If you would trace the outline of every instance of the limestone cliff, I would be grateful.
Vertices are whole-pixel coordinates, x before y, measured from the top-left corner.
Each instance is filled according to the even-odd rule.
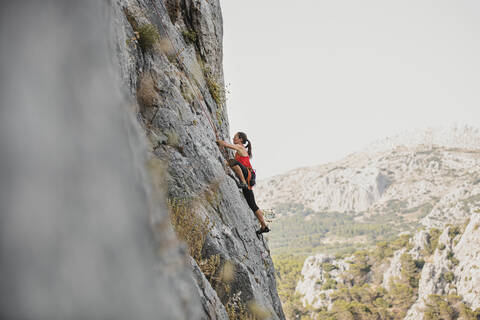
[[[362,319],[429,319],[477,319],[480,314],[479,267],[480,269],[480,214],[474,213],[471,218],[461,224],[444,226],[443,231],[437,229],[421,230],[414,234],[408,242],[402,241],[388,245],[380,243],[375,250],[360,252],[343,259],[336,259],[331,256],[319,254],[307,258],[302,269],[302,277],[297,285],[296,291],[300,296],[303,307],[307,307],[310,315],[313,319],[320,319],[324,317],[351,314]],[[368,310],[364,315],[361,310]],[[391,251],[395,246],[397,251]]]
[[[307,258],[302,269],[302,279],[298,282],[296,290],[300,295],[303,306],[321,310],[325,313],[312,312],[311,316],[316,319],[320,319],[327,314],[336,315],[346,311],[341,299],[346,299],[353,314],[362,308],[370,309],[371,318],[386,319],[438,319],[448,316],[454,319],[476,319],[480,314],[479,267],[480,269],[480,217],[477,200],[474,205],[474,209],[466,219],[456,215],[456,223],[449,219],[436,220],[438,228],[425,227],[411,235],[405,234],[399,239],[391,243],[380,242],[375,249],[367,251],[358,251],[353,255],[343,259],[336,259],[331,256],[320,254]]]
[[[445,296],[452,295],[457,296],[472,309],[475,310],[480,307],[480,274],[478,270],[480,267],[480,233],[479,229],[480,225],[480,215],[476,212],[468,221],[464,230],[459,230],[451,226],[445,228],[439,238],[438,246],[432,256],[427,258],[420,277],[419,286],[418,299],[408,312],[406,319],[423,319],[425,310],[429,302],[431,295]]]
[[[167,196],[173,201],[189,202],[191,213],[203,221],[209,221],[208,231],[202,251],[192,262],[206,318],[225,318],[225,305],[231,307],[238,299],[238,304],[250,309],[261,310],[264,317],[280,319],[284,317],[276,289],[273,265],[267,242],[256,237],[257,222],[225,165],[225,159],[229,156],[225,150],[220,150],[215,143],[216,139],[229,140],[227,115],[225,99],[222,60],[222,17],[219,0],[168,0],[164,2],[156,0],[123,0],[116,2],[116,14],[118,26],[117,53],[124,81],[130,92],[135,98],[134,104],[141,124],[149,141],[150,151],[153,157],[165,165],[164,174],[155,172],[165,179]],[[218,275],[226,264],[233,267],[233,278],[225,288],[218,283]],[[202,265],[213,261],[215,270],[202,275]],[[144,43],[149,31],[155,39],[150,43]]]

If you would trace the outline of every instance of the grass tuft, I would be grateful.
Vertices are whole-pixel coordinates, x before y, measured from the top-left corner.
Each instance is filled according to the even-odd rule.
[[[137,89],[137,98],[140,105],[142,109],[140,110],[145,110],[150,108],[154,106],[157,102],[158,95],[156,91],[155,84],[154,80],[151,74],[147,72],[143,72],[139,77]]]
[[[140,46],[144,51],[152,48],[153,46],[160,38],[159,34],[155,26],[151,24],[144,24],[140,26],[139,26],[137,31],[139,32],[139,36],[140,36],[138,40]]]
[[[196,215],[193,209],[193,204],[185,200],[170,199],[168,203],[170,210],[170,216],[172,225],[178,237],[186,242],[190,256],[201,266],[206,264],[202,262],[202,250],[207,236],[213,227],[208,216],[203,220]]]
[[[248,312],[247,308],[240,298],[241,292],[232,295],[226,304],[225,303],[225,308],[227,312],[229,319],[250,320],[255,320],[255,317]]]
[[[212,75],[207,75],[206,78],[208,88],[211,95],[214,100],[217,104],[218,105],[222,104],[223,100],[223,96],[221,87]]]
[[[195,43],[197,39],[197,35],[195,31],[189,31],[185,30],[181,32],[184,39],[186,43],[190,43],[193,44]]]

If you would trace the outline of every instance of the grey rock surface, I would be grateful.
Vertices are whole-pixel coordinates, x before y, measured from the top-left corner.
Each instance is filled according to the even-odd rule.
[[[202,298],[201,300],[204,314],[202,315],[201,319],[222,320],[228,320],[229,318],[224,306],[220,300],[216,292],[212,287],[210,283],[202,272],[200,268],[193,258],[190,258],[190,263],[193,270],[193,274],[198,293]]]
[[[479,212],[475,212],[466,220],[457,220],[455,225],[445,225],[446,223],[452,221],[447,219],[443,222],[445,227],[438,237],[438,244],[434,239],[434,232],[423,229],[418,231],[411,237],[409,245],[394,252],[393,257],[378,265],[372,267],[373,276],[367,279],[367,283],[375,285],[376,275],[382,275],[381,284],[386,290],[391,290],[390,282],[404,281],[402,273],[402,255],[407,254],[415,261],[424,262],[420,275],[417,294],[405,317],[407,320],[423,319],[427,304],[430,295],[446,296],[451,295],[460,296],[464,304],[473,311],[480,307],[480,292],[478,288],[480,283],[480,220]],[[297,282],[296,293],[300,294],[303,307],[324,308],[330,309],[332,306],[331,295],[334,291],[325,286],[329,277],[338,283],[345,283],[345,271],[348,271],[348,259],[339,261],[328,255],[319,254],[306,258],[302,271],[302,278]],[[332,270],[328,272],[325,267]],[[431,248],[435,248],[432,253]]]
[[[216,139],[229,140],[229,129],[223,88],[222,45],[223,27],[219,0],[205,1],[191,0],[162,2],[157,0],[120,0],[116,2],[122,28],[117,33],[117,56],[122,69],[122,79],[136,99],[133,103],[149,142],[151,154],[166,164],[165,182],[169,198],[196,202],[191,212],[202,219],[207,217],[213,226],[207,237],[202,254],[206,258],[219,254],[222,264],[228,261],[234,266],[235,276],[230,284],[229,293],[217,292],[221,301],[225,304],[236,294],[245,305],[253,302],[270,312],[272,319],[283,319],[284,315],[276,289],[274,268],[266,241],[263,237],[257,238],[255,231],[260,226],[234,181],[228,174],[233,174],[225,165],[225,160],[232,155],[216,146]],[[151,49],[143,50],[137,41],[126,41],[135,37],[135,25],[152,24],[158,29],[159,40]],[[220,308],[216,317],[222,319],[224,311]],[[207,298],[203,297],[203,306],[208,305]],[[197,36],[193,39],[187,35],[193,33]]]
[[[393,257],[390,259],[388,267],[384,273],[383,276],[382,286],[388,290],[390,289],[390,282],[401,278],[401,271],[402,267],[401,262],[401,257],[404,253],[408,253],[414,260],[423,260],[426,248],[430,241],[428,232],[424,230],[421,230],[416,233],[413,236],[409,241],[412,247],[409,251],[405,248],[395,251]]]
[[[429,295],[436,294],[440,295],[453,294],[461,296],[464,302],[473,310],[479,308],[480,304],[480,292],[479,288],[480,280],[480,275],[479,271],[480,265],[480,215],[476,212],[471,218],[463,233],[452,237],[452,233],[448,234],[452,227],[447,227],[442,233],[439,239],[439,246],[430,260],[426,262],[422,270],[419,286],[418,298],[407,314],[406,319],[422,319],[425,302]],[[447,272],[453,275],[451,282],[444,279]]]
[[[301,301],[304,307],[309,306],[317,308],[327,307],[329,310],[333,302],[330,296],[335,290],[324,287],[327,281],[333,281],[337,284],[345,284],[345,280],[342,276],[349,268],[348,258],[339,260],[332,256],[323,254],[316,254],[318,255],[308,257],[305,261],[301,273],[301,279],[297,284],[295,292],[301,296]],[[324,270],[327,264],[332,270]]]
[[[396,251],[391,259],[389,267],[387,269],[383,275],[383,281],[382,283],[383,287],[389,290],[391,281],[392,281],[397,278],[397,279],[401,278],[401,257],[406,251],[405,247],[401,249]]]
[[[454,248],[454,255],[457,260],[458,258],[459,264],[454,268],[455,278],[455,284],[457,289],[457,293],[462,296],[464,300],[471,306],[473,310],[480,308],[480,215],[477,211],[471,218],[464,232],[459,241]]]
[[[412,238],[410,240],[410,244],[412,245],[412,249],[408,252],[412,257],[412,258],[416,260],[421,259],[424,254],[424,250],[426,250],[427,246],[430,245],[431,240],[429,234],[426,230],[422,229],[414,234]]]
[[[114,37],[118,16],[112,12],[111,2],[95,1],[52,0],[48,1],[14,1],[3,4],[1,15],[2,40],[1,55],[0,164],[0,233],[2,238],[0,252],[0,319],[198,319],[201,315],[200,297],[196,292],[184,251],[170,228],[164,198],[154,194],[145,164],[147,160],[147,145],[141,128],[121,93],[121,83],[115,72],[114,53],[109,43]]]

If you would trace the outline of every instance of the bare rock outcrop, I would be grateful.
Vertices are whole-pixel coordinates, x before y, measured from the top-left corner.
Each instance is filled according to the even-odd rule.
[[[480,214],[476,213],[472,217],[462,236],[454,249],[454,256],[459,262],[454,271],[455,275],[455,284],[457,289],[457,293],[463,297],[463,299],[471,305],[472,309],[480,308]]]
[[[301,300],[304,307],[309,306],[314,308],[329,307],[331,306],[332,302],[330,295],[334,290],[333,289],[338,284],[344,283],[345,280],[342,278],[342,274],[349,269],[348,259],[336,260],[333,256],[321,254],[316,254],[318,255],[308,257],[305,261],[301,273],[302,279],[297,283],[296,292],[301,295]]]
[[[480,305],[479,284],[478,268],[480,267],[480,252],[479,248],[480,242],[480,232],[478,229],[480,225],[480,214],[474,214],[463,232],[459,231],[458,227],[449,226],[442,233],[438,241],[438,246],[434,253],[427,261],[423,267],[419,283],[418,298],[414,305],[409,310],[406,319],[422,319],[426,301],[430,295],[457,295],[461,296],[464,302],[473,310],[477,309]]]
[[[245,307],[254,303],[271,315],[271,319],[283,319],[284,315],[276,289],[274,270],[268,246],[263,237],[257,238],[255,231],[258,223],[225,165],[225,161],[230,155],[215,144],[217,139],[229,140],[229,129],[225,97],[222,60],[223,23],[219,0],[206,1],[190,0],[169,0],[164,3],[157,0],[119,0],[117,8],[119,28],[117,34],[117,54],[125,85],[137,101],[132,101],[148,141],[151,155],[165,165],[162,175],[165,180],[166,192],[169,199],[191,203],[191,213],[200,219],[209,221],[208,233],[201,253],[202,259],[212,259],[218,256],[218,265],[214,266],[215,274],[205,277],[214,283],[226,262],[234,268],[234,276],[226,288],[214,285],[208,297],[201,297],[204,309],[214,313],[209,317],[221,319],[226,311],[217,303],[211,303],[213,293],[226,306],[235,299]],[[144,27],[159,38],[146,48],[142,40]],[[197,276],[198,287],[207,288],[204,278]]]
[[[385,272],[383,276],[383,280],[382,284],[387,290],[390,289],[390,282],[401,277],[401,257],[406,251],[405,247],[403,249],[396,251],[391,259],[390,264],[388,268]]]
[[[201,319],[200,295],[196,294],[191,269],[186,262],[185,250],[171,229],[163,195],[155,194],[147,167],[147,144],[139,124],[125,99],[126,94],[116,73],[113,30],[122,30],[114,23],[121,18],[113,1],[94,1],[53,0],[49,1],[14,1],[5,3],[0,13],[3,32],[1,52],[1,107],[0,128],[1,215],[0,232],[2,236],[0,254],[1,286],[0,319]],[[20,123],[11,119],[23,119]]]

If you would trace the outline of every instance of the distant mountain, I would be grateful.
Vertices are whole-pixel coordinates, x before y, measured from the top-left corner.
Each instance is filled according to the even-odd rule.
[[[259,183],[256,192],[260,205],[274,209],[278,218],[272,222],[271,248],[274,253],[297,255],[312,253],[305,261],[301,272],[296,276],[297,286],[286,295],[292,314],[307,316],[312,319],[426,319],[480,319],[480,176],[480,130],[465,126],[419,130],[377,141],[360,152],[355,153],[336,163],[294,170]],[[284,261],[294,261],[289,257]]]
[[[296,204],[314,212],[340,212],[354,215],[357,220],[377,214],[396,214],[410,221],[414,221],[424,218],[423,223],[430,226],[439,226],[438,221],[444,219],[454,220],[460,217],[466,217],[469,213],[468,205],[479,192],[480,176],[480,130],[472,127],[461,127],[439,128],[413,131],[402,136],[399,135],[376,142],[360,152],[352,154],[340,161],[318,166],[297,169],[259,182],[256,191],[258,202],[265,208],[283,208],[287,205]],[[295,214],[295,211],[279,210],[282,215]]]
[[[432,127],[425,129],[416,129],[403,132],[393,136],[376,141],[366,148],[365,152],[369,153],[388,150],[399,146],[412,147],[422,146],[427,147],[439,146],[447,148],[480,149],[480,128],[466,125],[453,125],[448,127],[442,126]]]

